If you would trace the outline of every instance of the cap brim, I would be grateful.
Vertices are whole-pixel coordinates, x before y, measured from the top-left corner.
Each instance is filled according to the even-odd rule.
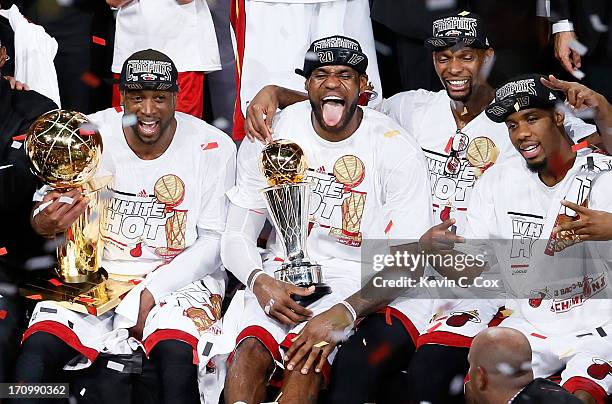
[[[295,71],[295,73],[306,78],[308,78],[309,75],[305,74],[307,73],[302,70],[303,69],[296,68]]]
[[[425,47],[431,51],[435,51],[443,49],[454,46],[461,42],[467,47],[482,49],[487,49],[491,47],[478,38],[458,36],[460,37],[441,37],[431,37],[425,40]]]
[[[508,97],[498,102],[491,103],[485,108],[485,113],[490,120],[497,123],[504,123],[508,117],[514,113],[525,109],[534,108],[547,108],[555,106],[557,101],[546,102],[540,98],[532,95],[523,93]],[[527,105],[524,101],[528,101]]]

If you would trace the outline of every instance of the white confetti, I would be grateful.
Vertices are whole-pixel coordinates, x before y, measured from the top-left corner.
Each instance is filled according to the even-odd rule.
[[[595,31],[600,32],[607,32],[608,30],[608,26],[602,23],[601,19],[600,19],[599,15],[595,14],[591,14],[589,18],[592,26]]]
[[[84,395],[86,391],[85,387],[84,389],[83,387],[79,394],[82,396],[84,396]]]
[[[223,130],[227,129],[230,125],[230,123],[228,120],[223,117],[219,117],[212,122],[213,126],[217,127],[219,129]]]
[[[461,375],[456,375],[451,381],[449,387],[449,394],[453,396],[460,395],[463,391],[463,387],[464,377]]]
[[[579,80],[581,80],[585,77],[585,73],[578,69],[571,71],[571,74]]]
[[[588,48],[577,40],[573,39],[569,44],[569,47],[574,50],[580,55],[582,56],[586,54],[588,50]]]
[[[526,371],[528,371],[532,369],[532,366],[531,361],[524,361],[521,365],[521,370]]]
[[[384,56],[388,56],[392,55],[392,48],[385,44],[379,41],[375,41],[375,48],[377,52]]]
[[[0,298],[3,296],[13,296],[17,295],[18,291],[18,289],[16,285],[5,283],[0,283]]]
[[[316,53],[311,51],[308,51],[305,56],[305,60],[308,61],[318,61],[318,57]]]
[[[130,127],[136,124],[137,122],[137,118],[135,114],[124,114],[122,118],[122,127]]]
[[[41,256],[35,257],[30,259],[25,262],[24,267],[28,270],[36,270],[52,268],[56,265],[56,257],[51,255]]]
[[[32,218],[36,217],[36,216],[53,202],[54,201],[48,201],[41,204],[34,210],[32,214]]]
[[[58,202],[61,203],[63,203],[71,205],[74,203],[74,199],[70,197],[65,196],[61,196],[58,198]]]
[[[109,368],[115,370],[119,372],[123,371],[125,365],[109,360],[107,363],[107,368]]]
[[[68,7],[72,5],[74,0],[57,0],[57,2],[59,6]]]
[[[84,131],[85,132],[94,132],[98,131],[98,126],[91,122],[86,122],[80,126],[80,130]]]
[[[503,363],[499,363],[496,367],[498,371],[504,375],[513,375],[515,372],[514,368],[510,365],[508,363],[502,362]]]
[[[0,170],[12,167],[14,165],[12,164],[8,165],[0,166]]]
[[[456,0],[426,0],[426,8],[432,11],[444,9],[452,9],[456,7]]]
[[[13,141],[11,145],[12,148],[18,149],[22,146],[22,142],[14,141]]]

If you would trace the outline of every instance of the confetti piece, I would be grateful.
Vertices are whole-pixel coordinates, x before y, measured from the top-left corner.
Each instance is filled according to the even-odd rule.
[[[16,141],[20,141],[21,142],[25,140],[27,136],[26,134],[24,134],[20,135],[14,136],[13,135],[12,140]]]
[[[103,46],[106,46],[106,41],[105,39],[94,35],[93,37],[92,35],[92,42],[95,44]]]
[[[83,296],[80,296],[76,299],[84,303],[94,303],[96,301],[95,299]]]
[[[49,279],[49,282],[54,286],[58,287],[62,285],[62,284],[58,279],[52,278],[53,279]]]
[[[585,77],[585,73],[578,69],[571,71],[570,73],[579,80],[581,80]]]
[[[521,364],[520,368],[524,371],[527,371],[532,369],[532,366],[531,361],[525,361]]]
[[[456,396],[462,393],[463,392],[464,380],[464,376],[462,375],[456,375],[451,381],[449,387],[449,394],[452,396]]]
[[[366,340],[367,339],[363,338],[362,342],[364,346],[367,346]]]
[[[209,143],[201,145],[201,149],[204,150],[210,150],[215,149],[219,147],[217,142],[209,142]]]
[[[569,46],[572,49],[582,56],[586,54],[588,49],[587,47],[578,41],[579,40],[573,39],[575,40],[570,41]]]
[[[95,134],[97,129],[96,125],[90,122],[88,123],[84,123],[79,129],[80,135],[83,136],[90,136]]]
[[[13,166],[13,164],[8,165],[0,166],[0,170],[9,168]]]
[[[520,106],[518,102],[518,101],[514,104],[513,108],[514,106],[515,111],[517,111],[517,113],[520,109]]]
[[[90,87],[91,87],[95,88],[100,86],[101,85],[101,81],[99,77],[94,74],[90,72],[84,72],[81,76],[81,81],[83,82]]]
[[[122,118],[122,127],[130,127],[137,124],[137,118],[135,114],[125,114]]]
[[[122,372],[125,367],[123,364],[109,360],[107,363],[107,368],[120,372]]]
[[[576,152],[584,148],[588,147],[588,143],[585,139],[585,141],[580,142],[572,146],[571,148],[573,152]]]
[[[63,203],[71,205],[74,203],[74,199],[70,197],[65,196],[61,196],[58,198],[58,202],[61,203]]]
[[[468,110],[466,106],[465,105],[461,114],[461,116],[463,116],[467,114],[468,114]]]
[[[445,147],[444,151],[448,154],[450,151],[451,150],[454,138],[454,136],[450,136],[446,146]]]
[[[466,16],[470,14],[470,12],[468,11],[463,11],[458,14],[460,16]]]
[[[52,253],[50,252],[55,252],[57,248],[64,244],[66,240],[64,234],[61,235],[56,237],[48,241],[44,244],[44,250],[47,252]]]
[[[230,127],[230,122],[226,119],[223,117],[219,117],[212,122],[212,125],[219,129],[224,130]]]
[[[78,393],[82,396],[84,396],[85,392],[86,392],[86,388],[82,388],[80,392]]]
[[[6,247],[0,247],[0,256],[6,255],[7,254],[7,250]]]
[[[134,285],[137,285],[142,282],[142,279],[132,279],[127,282]]]
[[[607,32],[608,30],[608,26],[602,23],[601,19],[600,19],[599,15],[595,14],[593,14],[589,16],[589,17],[591,24],[594,30],[598,32]]]
[[[11,145],[12,148],[17,149],[21,148],[22,144],[22,143],[17,141],[13,141]]]
[[[36,294],[27,296],[25,297],[32,300],[42,300],[42,295],[39,294]]]
[[[401,132],[398,130],[392,130],[392,131],[385,132],[383,136],[387,138],[391,138],[396,136],[400,134]]]
[[[313,345],[313,347],[318,348],[322,348],[330,344],[328,343],[330,342],[325,341],[322,341],[318,342],[319,343]]]
[[[57,0],[58,5],[62,6],[63,7],[68,7],[72,5],[73,4],[73,0]]]
[[[499,372],[505,375],[511,375],[515,373],[515,371],[512,366],[507,363],[503,362],[501,363],[499,363],[496,367]]]
[[[115,106],[114,109],[118,112],[123,112],[123,110],[122,106]]]
[[[456,4],[456,0],[427,0],[426,5],[427,9],[433,11],[445,9],[451,9],[455,8]]]
[[[377,52],[384,56],[391,56],[393,52],[391,47],[379,41],[375,41],[375,46],[376,52]]]
[[[50,254],[46,256],[40,256],[29,259],[24,263],[24,267],[28,270],[32,270],[47,269],[52,267],[56,265],[56,258]]]
[[[387,225],[384,231],[385,235],[386,233],[387,235],[393,226],[393,222],[394,221],[390,220]]]
[[[318,56],[316,52],[308,51],[305,56],[305,60],[310,61],[319,61]]]
[[[540,334],[535,333],[531,333],[530,335],[537,338],[543,339],[547,339],[547,337]]]
[[[7,315],[7,311],[5,310],[0,310],[0,320],[2,320],[6,319]]]

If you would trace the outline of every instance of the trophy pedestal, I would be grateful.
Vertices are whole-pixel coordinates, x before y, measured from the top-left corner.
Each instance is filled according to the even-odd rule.
[[[292,295],[292,299],[302,306],[306,307],[323,296],[331,293],[331,287],[326,284],[321,282],[322,280],[321,265],[302,262],[298,264],[283,264],[279,270],[275,271],[275,279],[282,281],[301,287],[307,288],[311,286],[315,286],[315,291],[311,294],[307,296]]]
[[[85,314],[99,316],[116,307],[121,301],[121,297],[131,290],[136,284],[107,278],[106,272],[102,268],[82,283],[69,283],[61,282],[56,274],[47,272],[27,281],[19,287],[19,293],[26,298],[37,301],[51,300],[68,309]]]

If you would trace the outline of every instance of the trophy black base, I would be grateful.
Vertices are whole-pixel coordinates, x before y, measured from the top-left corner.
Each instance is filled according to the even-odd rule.
[[[107,279],[108,275],[104,269],[100,268],[96,273],[91,274],[85,282],[75,283],[62,282],[56,271],[42,271],[29,277],[27,281],[19,286],[19,293],[29,300],[38,301],[50,300],[56,302],[62,306],[77,312],[98,316],[112,309],[120,303],[120,297],[135,286],[126,282],[121,282]]]
[[[292,299],[302,306],[305,307],[316,301],[325,295],[330,294],[332,291],[331,287],[324,283],[316,283],[318,284],[304,285],[298,285],[301,287],[307,288],[314,285],[316,290],[311,294],[306,296],[295,295],[291,295]]]

